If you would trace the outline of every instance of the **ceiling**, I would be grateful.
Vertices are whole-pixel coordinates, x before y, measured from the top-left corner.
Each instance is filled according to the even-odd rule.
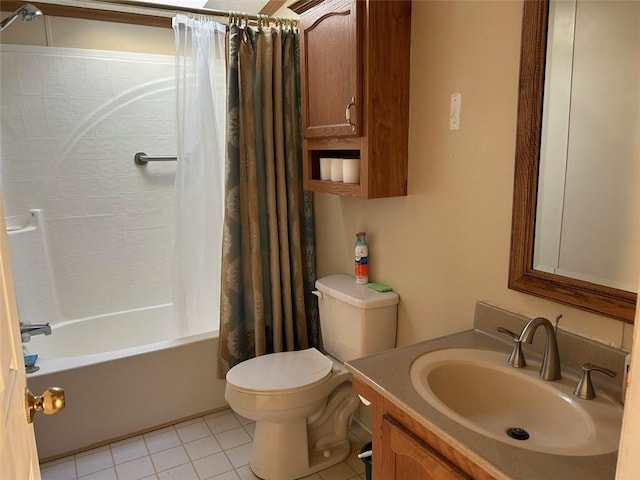
[[[255,14],[260,13],[261,9],[268,3],[268,0],[208,0],[204,2],[204,8],[207,8],[219,10],[232,10],[244,12],[251,14]]]
[[[231,10],[251,14],[261,13],[262,9],[269,4],[286,3],[284,2],[275,2],[267,0],[140,0],[144,2],[174,6],[178,8],[182,7],[195,8],[203,8],[227,11]],[[277,5],[269,5],[270,8]],[[274,12],[265,12],[271,14]]]

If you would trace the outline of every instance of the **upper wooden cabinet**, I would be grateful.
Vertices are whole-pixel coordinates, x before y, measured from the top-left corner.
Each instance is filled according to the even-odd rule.
[[[302,17],[303,39],[301,53],[302,74],[301,78],[302,92],[303,138],[331,138],[360,136],[361,129],[361,109],[355,99],[362,99],[362,50],[361,43],[364,16],[358,11],[364,7],[363,3],[352,0],[336,0],[323,2]]]
[[[407,189],[411,4],[410,0],[313,0],[294,4],[291,8],[300,15],[301,35],[301,70],[303,133],[303,168],[305,189],[367,198],[375,198],[407,195]],[[320,180],[320,158],[360,158],[360,184]]]

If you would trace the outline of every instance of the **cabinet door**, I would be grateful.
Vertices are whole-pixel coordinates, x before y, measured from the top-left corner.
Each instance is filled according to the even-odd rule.
[[[356,136],[361,136],[362,126],[362,50],[364,11],[362,0],[326,0],[301,16],[302,35],[301,65],[304,70],[301,74],[302,97],[303,133],[304,138],[334,138]]]
[[[375,480],[471,480],[471,478],[417,437],[389,416],[384,415],[382,422],[381,462],[374,464],[373,476]],[[380,465],[382,470],[379,474],[375,470],[376,465]]]

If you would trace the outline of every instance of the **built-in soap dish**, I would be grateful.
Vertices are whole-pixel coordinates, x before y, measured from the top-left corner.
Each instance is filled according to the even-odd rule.
[[[27,374],[36,372],[41,368],[35,365],[39,356],[36,354],[31,354],[29,355],[24,355],[24,360],[26,372]]]

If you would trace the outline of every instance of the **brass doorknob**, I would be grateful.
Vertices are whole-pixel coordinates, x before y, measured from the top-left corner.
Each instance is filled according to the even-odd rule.
[[[47,415],[53,415],[65,408],[65,393],[63,388],[57,387],[49,387],[39,396],[34,396],[29,389],[25,389],[25,409],[28,423],[32,423],[34,416],[37,411],[40,411]]]

